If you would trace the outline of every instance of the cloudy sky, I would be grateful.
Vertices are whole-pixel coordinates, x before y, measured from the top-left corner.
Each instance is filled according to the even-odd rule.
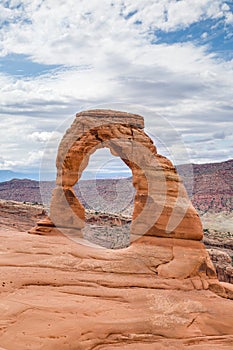
[[[89,108],[118,106],[129,111],[145,111],[146,129],[157,142],[161,152],[166,151],[175,158],[180,148],[184,147],[188,159],[193,163],[216,162],[232,158],[233,146],[233,1],[213,0],[76,0],[0,0],[0,140],[1,146],[0,169],[10,169],[23,172],[38,172],[46,143],[53,136],[55,149],[64,129],[71,123],[76,112]],[[110,159],[106,158],[99,167],[114,169]],[[174,148],[172,144],[174,134],[181,144]],[[99,159],[103,159],[103,153],[99,153]]]

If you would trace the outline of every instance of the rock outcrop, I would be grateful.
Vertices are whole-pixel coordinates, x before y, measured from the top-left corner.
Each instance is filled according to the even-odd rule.
[[[217,273],[218,278],[220,281],[224,281],[229,283],[233,283],[233,272],[232,259],[230,255],[228,253],[221,250],[214,248],[210,248],[212,249],[207,249],[207,250],[214,265]]]
[[[75,194],[73,187],[78,181],[87,165],[90,157],[98,148],[108,147],[113,155],[121,158],[130,168],[132,172],[132,181],[136,190],[133,217],[130,232],[131,249],[136,249],[138,239],[143,236],[140,241],[146,250],[151,245],[155,250],[156,244],[161,250],[159,256],[164,253],[162,261],[151,267],[158,277],[169,279],[182,278],[184,285],[190,278],[202,276],[201,288],[205,289],[210,287],[209,279],[216,278],[215,270],[202,243],[198,242],[202,239],[203,235],[200,219],[189,199],[175,168],[168,159],[158,154],[152,140],[143,132],[144,124],[143,117],[123,112],[106,110],[92,110],[78,113],[73,123],[64,136],[59,146],[56,163],[57,169],[56,187],[53,192],[50,208],[50,218],[38,223],[37,227],[31,230],[31,233],[48,234],[54,235],[63,233],[79,243],[84,243],[82,230],[85,225],[85,211]]]
[[[152,237],[146,236],[136,241],[128,248],[116,250],[92,248],[76,243],[64,236],[50,236],[30,235],[17,231],[0,229],[0,298],[0,347],[9,350],[23,350],[28,349],[39,350],[113,350],[117,349],[132,350],[161,350],[165,349],[194,350],[231,350],[233,338],[232,316],[233,312],[233,302],[228,298],[233,297],[233,288],[228,284],[219,284],[214,272],[206,260],[206,251],[200,242],[179,239]],[[226,298],[218,296],[216,291]]]
[[[136,192],[134,203],[133,221],[131,227],[131,237],[146,235],[160,237],[198,240],[202,238],[202,226],[199,218],[189,199],[175,168],[168,159],[158,154],[152,140],[143,131],[144,121],[141,116],[116,111],[104,110],[92,110],[78,113],[73,123],[64,136],[59,146],[56,164],[57,168],[57,186],[53,192],[50,208],[50,218],[57,228],[73,229],[73,233],[77,230],[77,236],[81,236],[80,232],[85,225],[85,211],[75,194],[73,187],[78,181],[87,165],[90,157],[97,149],[105,147],[109,148],[112,154],[119,157],[128,165],[132,172],[133,182]]]
[[[37,221],[46,218],[46,212],[42,205],[24,203],[13,201],[0,200],[0,227],[2,228],[4,227],[8,229],[9,227],[14,228],[20,231],[30,230],[32,226],[36,224]]]

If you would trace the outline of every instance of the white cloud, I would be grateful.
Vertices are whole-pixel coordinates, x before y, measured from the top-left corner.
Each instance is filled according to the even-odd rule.
[[[2,156],[0,159],[0,170],[4,170],[13,169],[16,167],[24,165],[22,161],[14,160],[15,161],[4,159]]]
[[[50,132],[44,131],[40,132],[36,131],[29,135],[28,136],[29,139],[33,141],[41,143],[45,143],[49,141],[52,137],[60,136],[60,134],[56,132]]]
[[[204,32],[201,36],[201,38],[206,39],[208,37],[208,33],[206,32]]]
[[[38,62],[53,64],[65,64],[76,65],[89,64],[94,65],[108,58],[108,54],[113,52],[118,55],[132,46],[146,44],[154,35],[154,31],[158,29],[170,31],[186,27],[202,19],[213,18],[225,18],[227,22],[231,21],[231,11],[224,1],[216,0],[191,0],[173,1],[149,0],[145,1],[137,0],[108,1],[102,0],[101,4],[96,0],[84,1],[64,0],[49,0],[42,2],[38,0],[30,1],[23,0],[21,7],[17,7],[11,2],[11,8],[5,9],[4,19],[9,21],[8,25],[3,26],[1,33],[1,50],[3,54],[14,52],[28,55]],[[131,18],[130,13],[135,13]]]
[[[154,37],[154,31],[158,29],[169,32],[186,27],[203,19],[219,18],[227,24],[231,23],[232,13],[225,1],[215,0],[158,1],[148,0],[97,1],[49,0],[42,2],[38,0],[10,1],[10,8],[0,8],[0,23],[0,56],[12,53],[29,55],[32,61],[47,64],[59,64],[64,65],[59,69],[49,71],[43,75],[18,77],[0,73],[1,133],[2,151],[9,167],[22,167],[21,157],[28,166],[35,165],[41,155],[42,148],[58,125],[67,117],[74,115],[79,110],[106,103],[106,107],[113,102],[118,102],[144,105],[165,116],[181,132],[187,148],[194,139],[207,139],[218,133],[221,124],[221,133],[226,133],[232,125],[233,75],[233,61],[226,62],[209,53],[206,46],[197,46],[195,42],[152,45],[150,41]],[[146,126],[152,133],[157,134],[155,119],[147,117]],[[219,143],[220,139],[213,141],[216,152],[228,147],[231,135],[224,144]],[[206,149],[201,157],[206,160],[215,159],[214,152]],[[195,153],[190,146],[190,157],[196,160]],[[231,156],[223,151],[223,159]],[[203,28],[203,36],[207,35]]]
[[[41,160],[43,155],[43,151],[39,150],[40,151],[30,151],[28,154],[27,164],[30,165],[37,165],[39,164]]]
[[[226,15],[226,23],[232,25],[233,23],[233,14],[231,12],[227,12]]]
[[[0,160],[0,170],[5,170],[10,169],[15,170],[20,169],[24,171],[29,169],[31,170],[38,169],[40,166],[43,155],[43,151],[39,150],[40,151],[29,151],[27,155],[19,160],[11,160],[8,158],[1,157]]]

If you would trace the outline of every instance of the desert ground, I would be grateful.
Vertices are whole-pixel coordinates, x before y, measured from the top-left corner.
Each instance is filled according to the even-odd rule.
[[[82,245],[65,236],[44,236],[28,234],[27,230],[44,215],[43,208],[15,202],[4,209],[2,200],[0,229],[1,243],[0,263],[1,267],[1,295],[0,310],[1,318],[0,345],[2,349],[10,350],[41,349],[47,350],[86,349],[189,349],[231,349],[233,340],[232,324],[233,304],[230,299],[233,294],[232,285],[224,282],[220,285],[215,277],[207,278],[202,275],[193,277],[185,275],[185,260],[180,260],[179,253],[176,258],[177,262],[168,269],[174,276],[159,276],[155,269],[158,264],[166,265],[171,257],[169,242],[161,245],[158,239],[153,237],[131,244],[128,248],[111,250],[102,248],[96,249]],[[183,264],[184,275],[177,276],[175,272],[179,263]],[[191,247],[186,247],[187,258],[193,254]]]

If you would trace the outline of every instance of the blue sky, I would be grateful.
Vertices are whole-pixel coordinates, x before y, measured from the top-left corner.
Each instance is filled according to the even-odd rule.
[[[30,57],[26,55],[22,54],[16,54],[12,53],[6,55],[2,57],[0,57],[0,72],[13,76],[20,79],[20,78],[27,77],[33,77],[49,73],[51,74],[51,71],[56,69],[62,66],[58,65],[50,65],[42,64],[35,62],[31,61]]]
[[[53,165],[57,144],[77,111],[100,106],[107,108],[113,105],[132,111],[140,110],[145,113],[146,127],[156,142],[160,153],[164,152],[176,162],[178,153],[182,147],[185,154],[181,160],[196,163],[223,161],[232,158],[233,150],[233,49],[233,1],[211,0],[144,0],[114,0],[110,1],[58,0],[2,0],[0,4],[0,136],[1,140],[0,169],[7,169],[25,172],[39,172],[45,146],[52,136],[50,156]],[[106,173],[110,173],[114,169],[113,175],[121,171],[120,162],[109,161],[104,151],[93,157],[88,171],[98,172],[100,168]],[[166,130],[162,130],[159,126],[162,119],[166,121]],[[179,134],[179,147],[174,140]]]

